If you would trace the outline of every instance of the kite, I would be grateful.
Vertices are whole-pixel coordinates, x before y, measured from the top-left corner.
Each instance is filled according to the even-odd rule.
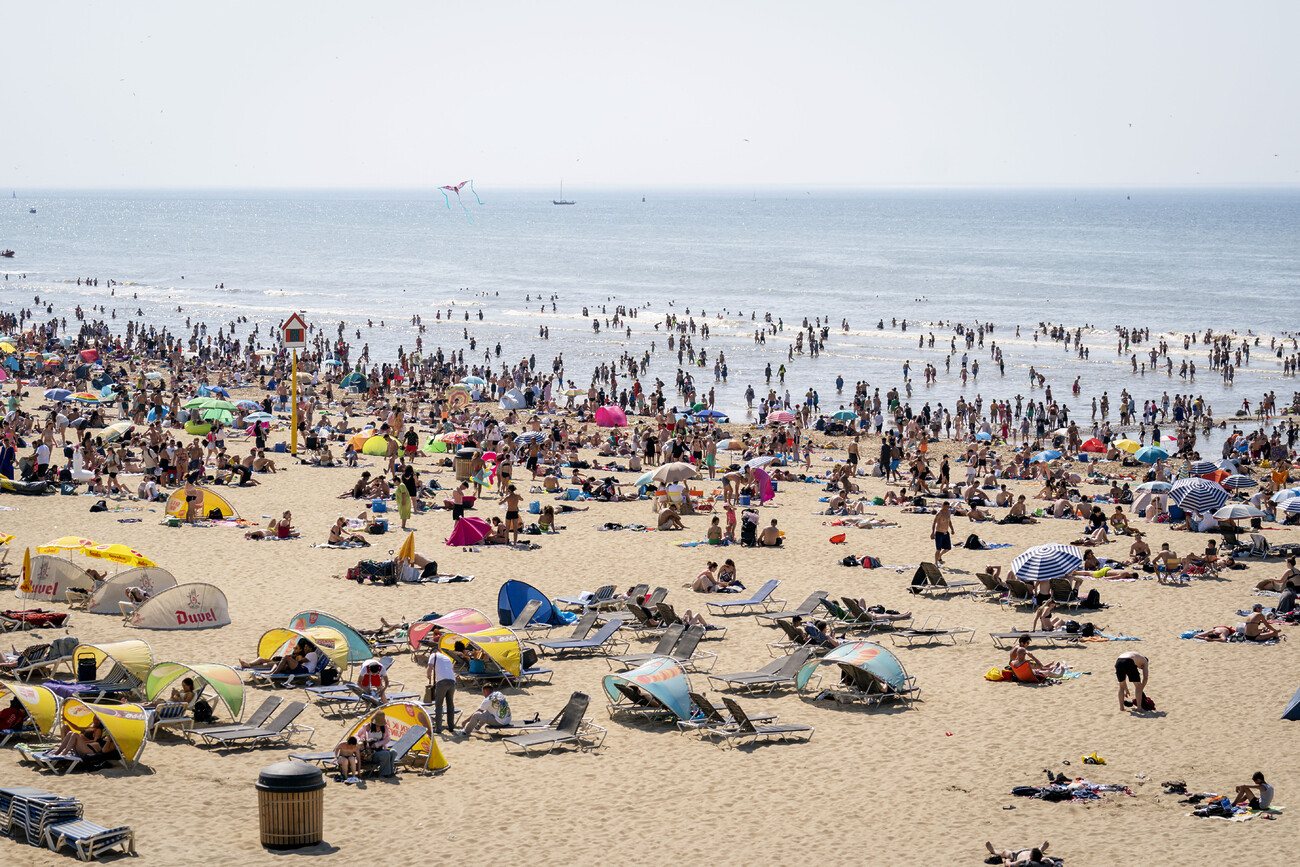
[[[448,209],[450,209],[450,197],[446,194],[450,191],[456,194],[458,202],[462,207],[468,217],[472,220],[469,210],[461,199],[460,194],[461,190],[468,186],[470,191],[474,196],[479,205],[483,204],[473,187],[473,180],[471,179],[455,185],[447,185],[439,188],[443,193]]]

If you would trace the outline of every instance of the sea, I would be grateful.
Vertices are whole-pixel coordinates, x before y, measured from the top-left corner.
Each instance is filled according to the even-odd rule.
[[[710,327],[705,368],[686,366],[699,389],[736,420],[749,418],[744,390],[766,393],[765,366],[788,368],[784,387],[797,402],[812,388],[823,413],[842,407],[859,379],[882,391],[903,385],[903,364],[910,363],[913,407],[1044,396],[1027,375],[1032,364],[1076,417],[1089,418],[1091,398],[1127,390],[1138,400],[1178,394],[1201,396],[1223,418],[1272,390],[1284,406],[1299,386],[1281,370],[1300,324],[1300,190],[823,190],[568,190],[573,205],[555,205],[547,192],[497,189],[480,184],[446,200],[440,192],[23,192],[0,200],[0,248],[15,250],[13,259],[0,259],[0,307],[30,308],[37,297],[71,321],[73,308],[101,306],[114,329],[135,318],[183,332],[203,321],[211,331],[245,316],[234,332],[241,337],[256,326],[262,345],[291,311],[332,337],[341,322],[354,353],[367,344],[373,361],[416,350],[415,314],[424,320],[423,349],[465,350],[466,362],[498,365],[534,355],[541,370],[562,352],[567,378],[584,388],[598,364],[651,351],[647,386],[662,378],[671,399],[678,358],[667,350],[665,317],[672,313]],[[1229,385],[1211,369],[1202,343],[1183,349],[1184,335],[1209,329],[1259,343]],[[1145,329],[1170,341],[1176,372],[1133,372],[1129,353],[1117,351],[1116,327]],[[943,366],[956,325],[992,324],[985,346],[969,353],[982,369],[964,384]],[[816,358],[789,351],[803,320],[831,325],[825,348]],[[1042,322],[1082,329],[1087,361],[1033,331]],[[768,315],[782,329],[757,345],[753,337]],[[621,329],[608,322],[619,306],[638,311]],[[713,359],[722,352],[728,367],[727,382],[714,381]],[[939,381],[926,387],[920,371],[928,361],[939,368]],[[1176,373],[1184,357],[1197,365],[1195,382]],[[1007,367],[1001,375],[989,356],[995,340]]]

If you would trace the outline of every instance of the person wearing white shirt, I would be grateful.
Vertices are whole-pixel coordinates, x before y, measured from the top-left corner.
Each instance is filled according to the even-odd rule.
[[[434,648],[430,655],[426,670],[428,682],[433,685],[434,722],[436,734],[442,733],[442,710],[445,704],[447,730],[454,730],[455,713],[454,704],[455,674],[452,659],[440,649],[443,633],[440,628],[436,627],[429,634],[428,639]]]
[[[469,736],[481,726],[485,725],[492,729],[511,725],[511,712],[507,700],[501,692],[494,690],[493,686],[485,683],[482,687],[484,698],[478,710],[469,716],[462,731],[462,736]]]

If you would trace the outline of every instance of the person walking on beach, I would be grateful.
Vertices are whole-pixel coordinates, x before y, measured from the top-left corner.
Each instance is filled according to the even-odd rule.
[[[427,637],[434,645],[426,667],[427,682],[432,685],[434,710],[433,719],[436,734],[442,734],[442,710],[445,704],[447,730],[453,731],[455,726],[454,694],[456,679],[452,660],[440,647],[443,636],[442,630],[436,626]]]
[[[951,549],[952,516],[950,504],[945,501],[933,520],[931,536],[935,543],[936,552],[934,561],[936,565],[942,565],[944,552]]]
[[[1128,704],[1128,685],[1131,681],[1135,686],[1135,697],[1131,706],[1141,711],[1149,676],[1149,661],[1144,655],[1131,651],[1122,654],[1116,659],[1115,670],[1119,685],[1118,689],[1120,708],[1120,712],[1124,711]]]

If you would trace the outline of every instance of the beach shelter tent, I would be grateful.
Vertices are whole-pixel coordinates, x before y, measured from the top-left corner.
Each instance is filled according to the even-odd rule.
[[[215,509],[220,510],[222,518],[238,518],[238,512],[225,497],[208,488],[196,486],[201,496],[198,512],[204,519]],[[165,505],[166,515],[173,517],[184,518],[186,513],[185,487],[181,487],[170,496]]]
[[[411,726],[423,726],[428,733],[416,743],[410,754],[424,757],[424,766],[427,770],[440,771],[447,768],[449,764],[432,735],[434,727],[424,707],[418,704],[394,702],[375,709],[347,730],[339,740],[339,744],[345,743],[349,737],[357,737],[381,711],[384,715],[387,733],[391,742],[398,740]]]
[[[343,635],[347,644],[349,665],[366,661],[374,656],[374,651],[369,642],[359,631],[337,617],[324,612],[313,610],[306,610],[295,615],[289,620],[290,629],[301,630],[317,626],[325,626],[333,628]]]
[[[217,586],[208,583],[192,582],[168,588],[141,603],[127,621],[128,626],[146,629],[200,629],[217,628],[230,624],[230,618],[226,596]]]
[[[451,611],[441,617],[434,620],[417,622],[411,625],[408,631],[409,640],[413,649],[418,649],[422,641],[435,626],[439,626],[445,631],[464,636],[489,629],[494,625],[484,613],[474,608],[459,608]]]
[[[15,596],[21,599],[45,602],[66,602],[66,590],[78,590],[89,594],[94,588],[94,581],[87,572],[67,559],[39,553],[30,559],[30,569],[26,571],[26,576],[15,589]]]
[[[540,606],[529,623],[556,626],[567,625],[577,619],[573,615],[559,611],[541,591],[525,582],[512,579],[505,582],[501,587],[498,594],[498,618],[501,625],[510,625],[527,604],[533,600],[539,600]]]
[[[626,427],[628,424],[626,415],[620,407],[612,405],[606,405],[596,409],[595,414],[595,422],[598,427]]]
[[[386,455],[388,447],[388,440],[383,436],[379,435],[375,435],[368,438],[362,445],[361,450],[364,454],[372,456],[382,456]]]
[[[343,378],[340,383],[341,387],[346,388],[357,388],[364,391],[367,387],[367,380],[363,373],[353,371]]]
[[[486,629],[464,633],[448,630],[444,634],[440,649],[452,650],[458,642],[467,642],[490,657],[503,672],[515,677],[519,676],[521,669],[522,648],[517,635],[506,626],[492,626]]]
[[[681,720],[686,720],[691,718],[690,684],[681,664],[667,657],[658,657],[630,671],[604,676],[603,687],[611,701],[617,701],[621,696],[616,684],[623,683],[632,685],[654,697]]]
[[[796,678],[796,687],[802,690],[818,667],[828,665],[839,665],[860,688],[869,686],[869,680],[874,680],[887,684],[894,692],[907,689],[907,677],[901,663],[893,653],[879,644],[867,641],[857,641],[839,645],[820,658],[813,658],[801,668]]]
[[[526,407],[526,399],[521,391],[517,388],[511,388],[502,395],[499,401],[499,408],[509,410],[522,409]]]
[[[195,682],[196,693],[201,693],[205,684],[211,687],[219,700],[213,707],[214,712],[223,706],[234,721],[241,720],[245,697],[245,687],[237,672],[228,665],[213,663],[205,663],[190,665],[174,662],[161,662],[151,667],[145,682],[147,700],[153,701],[167,688],[187,676],[192,677]]]
[[[50,735],[54,725],[58,718],[59,697],[47,687],[17,683],[0,683],[0,697],[7,692],[13,695],[23,706],[36,725],[42,735]]]
[[[1300,720],[1300,690],[1297,691],[1288,702],[1281,719],[1295,721]]]
[[[299,630],[285,627],[275,627],[264,633],[259,640],[257,648],[257,656],[268,659],[283,655],[301,638],[305,638],[321,652],[325,654],[336,669],[342,672],[348,669],[348,648],[346,638],[337,630],[328,626],[314,626]]]
[[[81,644],[76,647],[73,653],[74,660],[79,660],[87,655],[94,658],[98,670],[107,660],[120,665],[140,681],[144,682],[153,663],[152,651],[148,643],[139,639],[128,639],[123,641],[94,644]]]
[[[120,704],[112,705],[88,703],[75,698],[69,698],[63,702],[61,715],[63,720],[80,728],[88,727],[94,718],[98,718],[117,746],[124,763],[128,768],[135,765],[143,751],[146,740],[147,722],[145,710],[136,704]]]
[[[158,568],[132,568],[119,573],[107,580],[96,589],[91,596],[88,607],[89,613],[120,615],[119,603],[127,601],[126,590],[130,587],[137,587],[152,597],[164,590],[177,585],[177,580],[166,570]]]

